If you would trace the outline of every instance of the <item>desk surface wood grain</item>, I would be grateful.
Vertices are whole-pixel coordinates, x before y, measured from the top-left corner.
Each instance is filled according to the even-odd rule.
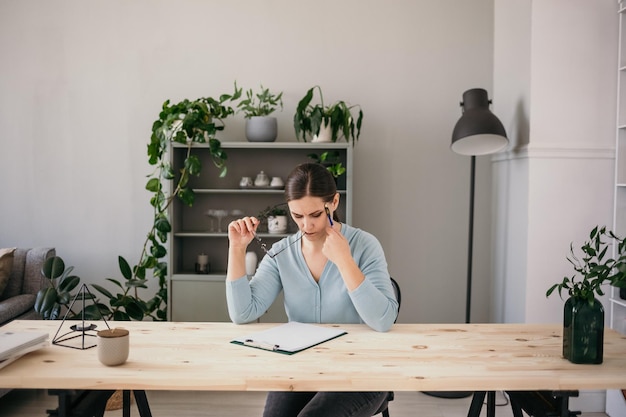
[[[561,357],[561,325],[503,324],[397,324],[387,333],[378,333],[363,325],[338,325],[349,334],[290,356],[229,343],[234,338],[269,328],[277,324],[186,323],[168,322],[109,322],[110,327],[122,327],[130,330],[130,355],[126,364],[110,368],[99,363],[96,348],[81,350],[55,345],[51,345],[26,355],[0,370],[0,387],[15,388],[112,389],[231,391],[373,391],[384,390],[407,391],[476,391],[562,389],[591,389],[626,388],[626,337],[612,330],[606,330],[603,365],[575,365]],[[47,331],[52,339],[61,321],[15,321],[2,327],[0,331]]]

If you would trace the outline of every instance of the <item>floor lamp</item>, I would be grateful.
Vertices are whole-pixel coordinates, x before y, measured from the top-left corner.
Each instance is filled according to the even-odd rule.
[[[498,152],[507,146],[508,142],[505,130],[501,122],[489,109],[491,102],[485,89],[475,88],[463,92],[463,100],[460,104],[462,111],[462,116],[455,125],[452,135],[451,149],[456,153],[463,155],[471,156],[470,185],[469,220],[467,267],[466,288],[466,301],[465,322],[470,324],[471,310],[472,275],[473,257],[474,207],[475,175],[475,157]],[[473,392],[424,392],[429,395],[445,398],[461,398],[469,396]],[[490,394],[489,399],[494,398]]]
[[[491,103],[485,89],[476,88],[465,91],[463,95],[463,100],[460,104],[463,110],[462,116],[456,124],[453,130],[451,148],[454,152],[463,155],[471,156],[469,220],[467,270],[465,323],[470,323],[471,311],[473,244],[475,172],[475,160],[476,156],[491,154],[499,151],[507,146],[508,141],[504,127],[499,120],[488,108]]]

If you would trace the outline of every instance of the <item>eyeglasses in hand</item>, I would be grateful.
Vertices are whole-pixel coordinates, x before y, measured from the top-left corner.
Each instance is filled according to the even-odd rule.
[[[256,240],[259,244],[261,248],[269,257],[273,259],[274,258],[281,253],[297,242],[301,240],[303,236],[303,234],[300,230],[299,235],[299,236],[286,246],[282,249],[276,253],[270,253],[270,250],[267,249],[267,244],[263,242],[261,238],[255,233],[254,236]]]

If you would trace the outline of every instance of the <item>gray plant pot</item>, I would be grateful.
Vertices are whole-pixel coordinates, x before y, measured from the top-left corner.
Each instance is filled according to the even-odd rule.
[[[246,119],[246,136],[248,141],[253,142],[272,142],[276,140],[277,136],[277,121],[276,117],[268,116],[253,116],[253,117]]]

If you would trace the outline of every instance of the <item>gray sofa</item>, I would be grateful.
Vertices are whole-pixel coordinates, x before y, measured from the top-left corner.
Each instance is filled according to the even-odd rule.
[[[17,248],[14,253],[13,263],[9,278],[8,284],[0,296],[0,326],[1,326],[15,319],[41,319],[41,316],[35,312],[34,307],[37,292],[42,288],[49,285],[47,280],[42,274],[41,269],[46,259],[56,255],[55,248],[40,247],[42,248]],[[0,388],[0,398],[12,390],[10,389]]]
[[[37,292],[42,288],[49,285],[47,279],[43,276],[41,271],[43,264],[48,257],[55,256],[55,248],[39,247],[41,248],[17,248],[14,253],[13,264],[8,283],[6,287],[0,296],[0,326],[1,326],[15,319],[39,319],[42,317],[34,311],[34,305]]]

